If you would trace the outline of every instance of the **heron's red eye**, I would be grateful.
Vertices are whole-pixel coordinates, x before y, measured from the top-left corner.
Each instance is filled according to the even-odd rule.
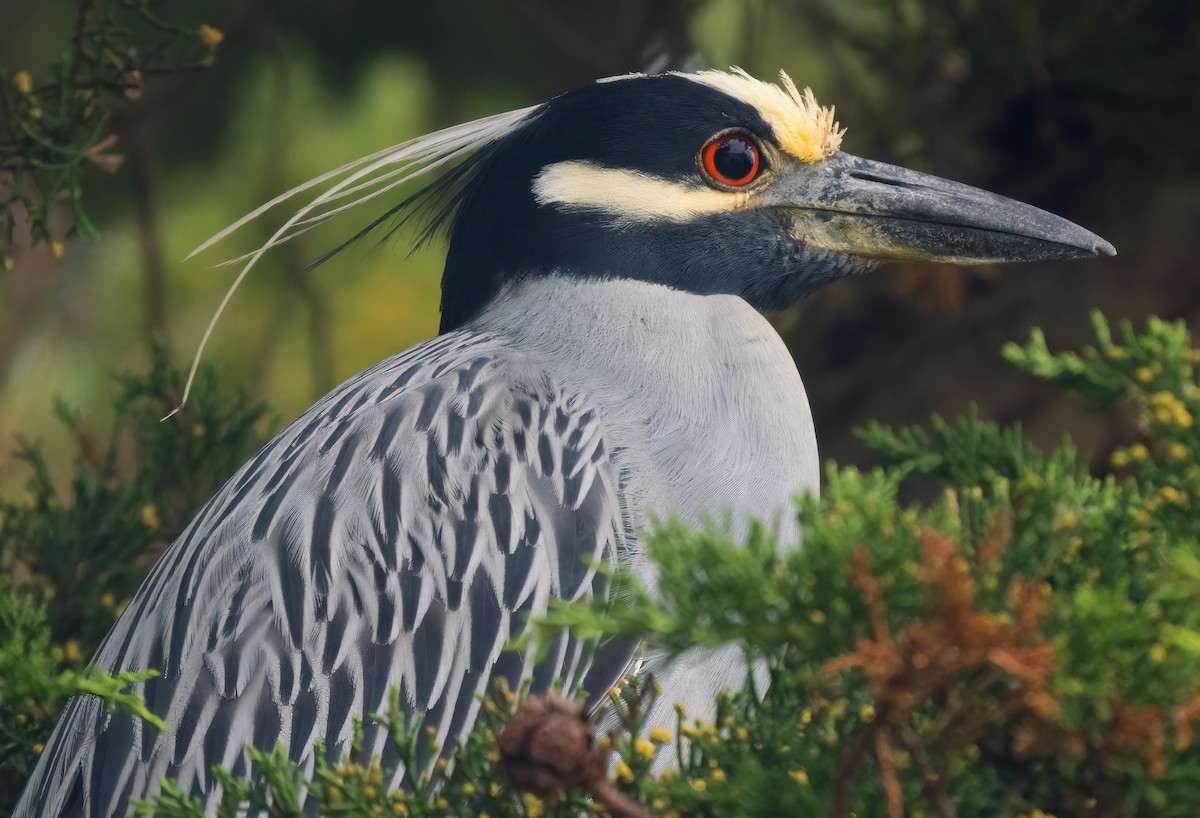
[[[702,165],[707,174],[719,184],[730,187],[741,187],[747,185],[756,179],[760,171],[761,161],[759,147],[750,136],[739,133],[730,133],[718,137],[707,144],[701,152]]]

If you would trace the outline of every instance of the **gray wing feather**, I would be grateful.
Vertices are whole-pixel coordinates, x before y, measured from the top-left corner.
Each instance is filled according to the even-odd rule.
[[[318,740],[335,757],[349,747],[354,718],[384,709],[389,688],[398,684],[407,713],[424,713],[444,745],[469,731],[478,714],[478,697],[498,675],[543,686],[558,678],[570,687],[585,681],[601,693],[622,673],[631,652],[624,646],[602,650],[602,665],[578,641],[563,637],[539,668],[530,657],[500,652],[524,616],[545,610],[549,597],[578,598],[607,591],[595,564],[614,561],[633,544],[597,411],[580,396],[560,389],[515,352],[485,335],[456,333],[434,339],[361,374],[325,397],[260,452],[212,499],[156,567],[102,646],[95,661],[109,670],[159,669],[163,675],[141,686],[149,704],[168,724],[163,733],[125,716],[108,714],[92,696],[73,699],[49,742],[15,816],[123,814],[130,797],[153,793],[164,776],[178,777],[185,788],[216,798],[209,767],[217,763],[245,772],[250,748],[287,744],[293,759],[311,769]],[[396,765],[383,731],[367,724],[364,750]]]

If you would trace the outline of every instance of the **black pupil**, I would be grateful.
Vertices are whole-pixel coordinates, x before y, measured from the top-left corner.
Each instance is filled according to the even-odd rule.
[[[753,172],[755,164],[755,151],[753,147],[747,140],[735,137],[727,140],[717,146],[713,156],[713,164],[718,173],[727,180],[738,181],[743,181]]]

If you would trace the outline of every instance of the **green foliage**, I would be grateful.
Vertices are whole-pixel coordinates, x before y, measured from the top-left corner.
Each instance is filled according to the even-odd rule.
[[[260,421],[264,419],[264,407],[251,403],[245,394],[220,388],[210,370],[202,370],[193,398],[183,412],[165,421],[160,421],[178,401],[182,385],[180,373],[168,368],[163,354],[155,352],[151,369],[143,376],[118,375],[114,425],[100,438],[83,418],[60,403],[55,411],[76,443],[75,466],[68,491],[59,490],[37,444],[19,439],[16,454],[31,469],[23,499],[0,498],[0,557],[20,578],[29,577],[47,603],[52,631],[59,641],[80,640],[89,654],[141,582],[157,555],[181,532],[200,507],[261,443]]]
[[[333,816],[409,816],[413,818],[442,818],[449,814],[484,818],[516,818],[546,814],[547,818],[576,818],[590,806],[577,795],[569,795],[548,809],[539,799],[515,794],[507,784],[496,747],[496,733],[514,710],[516,697],[501,687],[483,709],[480,724],[467,741],[453,752],[453,764],[445,758],[426,765],[423,759],[435,759],[440,748],[419,717],[407,723],[395,689],[391,692],[388,713],[371,716],[373,721],[386,726],[398,752],[399,761],[407,768],[427,770],[409,781],[403,790],[387,787],[390,771],[383,769],[375,758],[365,762],[350,757],[335,765],[327,763],[319,750],[313,774],[307,782],[281,746],[270,753],[252,750],[255,778],[236,778],[218,767],[215,771],[225,790],[216,811],[217,818],[234,818],[259,812],[280,817],[303,818],[304,790],[319,807],[319,814]],[[137,804],[137,815],[165,818],[204,818],[207,814],[201,801],[184,793],[172,782],[167,782],[163,792],[152,801]],[[355,728],[360,740],[361,726]]]
[[[32,239],[52,243],[57,254],[61,253],[61,237],[51,235],[50,215],[53,205],[63,200],[71,207],[72,221],[66,235],[94,233],[82,205],[83,174],[92,167],[114,173],[121,163],[121,156],[107,152],[117,143],[111,132],[111,119],[116,102],[140,98],[146,77],[201,69],[211,64],[223,34],[210,26],[181,26],[159,17],[156,0],[121,0],[105,3],[80,0],[71,45],[61,60],[35,79],[29,71],[0,66],[0,171],[12,177],[0,192],[0,258],[5,258],[18,222],[18,206],[24,213]]]
[[[55,409],[76,443],[75,468],[67,490],[61,490],[36,444],[19,440],[17,454],[31,468],[23,498],[0,498],[0,561],[6,576],[0,583],[0,809],[11,804],[68,697],[81,693],[99,695],[113,706],[157,722],[137,697],[125,691],[146,674],[106,674],[84,665],[164,548],[176,538],[200,507],[261,443],[259,425],[266,412],[242,393],[220,387],[210,370],[202,369],[195,395],[185,411],[167,421],[159,420],[178,402],[183,373],[170,369],[157,351],[146,375],[118,375],[114,426],[99,440],[84,419],[61,404]]]
[[[868,428],[862,435],[886,466],[868,472],[830,467],[822,497],[800,499],[801,548],[780,550],[766,527],[754,525],[737,541],[719,526],[695,529],[671,520],[657,524],[644,541],[661,574],[653,588],[625,570],[613,577],[622,591],[611,600],[555,605],[527,640],[549,639],[566,627],[591,638],[633,638],[670,655],[731,642],[770,668],[771,687],[761,699],[751,690],[723,697],[710,724],[676,711],[682,750],[662,776],[650,776],[650,762],[670,735],[639,736],[640,721],[615,742],[615,783],[657,815],[903,814],[949,816],[1194,816],[1200,808],[1200,750],[1192,739],[1200,720],[1200,551],[1196,543],[1200,491],[1193,459],[1197,386],[1185,327],[1152,320],[1142,336],[1123,325],[1117,347],[1106,323],[1097,315],[1098,349],[1052,355],[1039,332],[1024,346],[1005,349],[1008,359],[1032,374],[1055,381],[1091,404],[1125,400],[1136,409],[1146,438],[1112,454],[1128,479],[1093,475],[1070,443],[1043,454],[1019,435],[971,414],[954,424],[935,418],[927,428]],[[511,795],[494,748],[498,708],[493,700],[483,727],[454,755],[455,764],[440,786],[363,799],[363,776],[386,780],[373,763],[320,767],[311,790],[324,815],[579,815],[578,794],[557,805]],[[278,753],[257,758],[260,783],[234,783],[245,801],[298,817],[299,777]],[[900,494],[914,479],[938,488],[933,503],[905,504]],[[171,792],[142,814],[200,815]],[[648,693],[634,681],[614,697],[626,714]],[[393,734],[404,747],[418,734],[393,721]]]
[[[656,815],[904,814],[948,816],[1192,816],[1200,809],[1200,754],[1192,735],[1200,721],[1200,549],[1196,547],[1200,485],[1193,457],[1198,389],[1184,326],[1151,320],[1144,335],[1119,327],[1120,347],[1097,315],[1098,347],[1078,353],[1051,354],[1040,334],[1004,352],[1019,368],[1062,385],[1093,405],[1120,399],[1135,409],[1144,438],[1112,452],[1112,463],[1125,474],[1096,476],[1069,442],[1045,454],[1010,430],[969,414],[955,424],[936,418],[925,428],[868,428],[862,435],[884,465],[870,472],[830,467],[822,497],[798,500],[803,547],[780,549],[770,529],[754,524],[738,539],[717,524],[700,529],[662,520],[644,540],[661,572],[652,588],[625,570],[612,577],[622,591],[609,601],[555,605],[527,639],[547,639],[567,627],[589,638],[633,638],[669,655],[732,643],[770,671],[770,687],[762,698],[751,688],[720,698],[713,722],[697,721],[677,707],[676,730],[645,733],[643,717],[656,692],[642,680],[625,684],[610,698],[627,729],[611,738],[613,783]],[[577,790],[554,803],[514,791],[495,737],[520,700],[502,690],[485,703],[480,728],[443,760],[419,718],[407,723],[395,699],[383,717],[403,768],[428,770],[403,791],[387,787],[392,772],[356,751],[336,765],[321,760],[308,778],[280,751],[253,754],[253,777],[216,771],[226,790],[217,814],[300,816],[307,797],[326,815],[574,816],[596,808]],[[78,678],[59,676],[36,600],[9,593],[2,619],[24,647],[0,654],[4,703],[20,699],[47,713]],[[206,454],[150,420],[173,402],[177,381],[157,367],[158,376],[124,384],[130,407],[147,403],[134,439],[181,461]],[[190,407],[193,418],[230,445],[257,414],[226,399]],[[204,815],[204,805],[170,783],[138,812],[167,818]],[[146,456],[137,474],[152,475],[156,492],[177,488],[181,510],[194,496],[170,480],[171,461]],[[18,716],[3,714],[7,746],[28,746],[37,736]],[[913,481],[936,489],[925,504],[902,501]],[[242,456],[226,445],[228,459],[208,471],[197,462],[184,471],[213,476]],[[43,657],[40,664],[14,670],[20,650]],[[82,486],[120,485],[108,475],[84,478]],[[650,774],[655,757],[673,753],[661,775]],[[116,703],[121,682],[98,682]],[[143,507],[113,494],[137,520]],[[60,502],[35,502],[45,516]],[[19,531],[56,531],[23,522]]]
[[[51,649],[51,640],[43,606],[33,596],[14,590],[9,579],[0,579],[0,760],[0,780],[11,778],[21,780],[30,772],[52,721],[70,696],[86,693],[102,697],[113,709],[134,714],[160,727],[162,721],[147,709],[141,698],[126,691],[133,683],[155,676],[155,672],[110,675],[91,667],[80,669],[64,668]]]

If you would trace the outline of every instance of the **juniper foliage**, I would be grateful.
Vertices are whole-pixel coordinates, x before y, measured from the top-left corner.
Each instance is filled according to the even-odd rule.
[[[120,0],[104,3],[79,0],[70,44],[56,63],[35,73],[12,66],[0,66],[0,188],[0,256],[6,268],[13,266],[8,251],[19,229],[27,229],[33,243],[48,242],[56,256],[62,255],[62,238],[96,235],[83,205],[83,184],[89,168],[115,173],[123,163],[112,122],[122,103],[141,98],[147,78],[204,69],[212,64],[223,34],[214,27],[181,25],[161,16],[162,0]],[[64,235],[53,234],[52,212],[62,202],[70,210],[70,223]]]
[[[195,396],[181,415],[159,422],[178,402],[184,374],[169,367],[161,351],[155,350],[147,373],[117,375],[113,425],[102,432],[85,417],[60,402],[55,408],[75,446],[73,471],[64,491],[37,443],[18,439],[15,454],[30,470],[21,496],[0,497],[0,562],[6,578],[0,582],[0,809],[11,806],[68,697],[80,693],[99,694],[112,705],[154,720],[128,688],[145,674],[105,674],[85,664],[161,552],[178,536],[200,507],[261,444],[267,411],[244,393],[222,385],[208,368],[202,369]]]
[[[596,639],[635,638],[669,653],[731,643],[770,665],[771,688],[724,696],[711,723],[677,710],[676,732],[643,734],[637,715],[655,691],[647,681],[633,679],[610,696],[632,728],[610,738],[616,784],[657,816],[822,814],[872,816],[1193,816],[1200,810],[1200,752],[1193,737],[1200,720],[1200,488],[1197,363],[1185,326],[1152,320],[1140,335],[1125,323],[1114,331],[1096,315],[1097,346],[1082,353],[1051,354],[1039,333],[1004,355],[1025,372],[1054,381],[1093,405],[1122,400],[1136,413],[1140,437],[1110,453],[1113,472],[1095,476],[1069,441],[1048,453],[977,415],[894,431],[874,425],[861,434],[884,465],[870,471],[830,466],[822,496],[797,501],[804,546],[780,551],[769,527],[756,525],[740,543],[719,526],[696,529],[667,519],[644,538],[661,574],[654,589],[622,570],[612,578],[624,591],[609,602],[556,606],[534,628],[530,639],[551,640],[565,627]],[[389,793],[379,762],[354,753],[337,764],[319,762],[308,781],[280,751],[254,754],[255,774],[243,780],[220,771],[226,790],[219,816],[259,812],[300,817],[305,796],[314,799],[321,814],[351,816],[577,816],[597,809],[576,792],[552,804],[512,790],[494,736],[521,698],[501,691],[486,704],[484,721],[466,743],[409,788]],[[419,720],[407,724],[394,701],[385,719],[404,760],[436,755]],[[170,785],[137,812],[169,818],[204,815],[203,805]],[[914,480],[938,488],[931,503],[901,500]],[[671,752],[666,774],[650,775],[652,759]]]

